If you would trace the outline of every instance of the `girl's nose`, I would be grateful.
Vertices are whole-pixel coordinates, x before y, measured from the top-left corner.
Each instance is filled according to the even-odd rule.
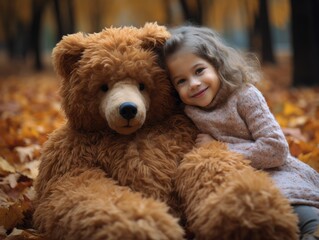
[[[197,79],[198,78],[192,77],[189,82],[190,88],[198,88],[196,87],[200,86],[201,82]]]

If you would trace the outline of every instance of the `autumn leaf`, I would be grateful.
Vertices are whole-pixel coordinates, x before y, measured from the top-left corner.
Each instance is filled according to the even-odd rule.
[[[23,229],[14,228],[12,232],[11,232],[9,236],[7,236],[6,240],[45,240],[45,238],[40,234],[34,230],[32,229],[27,229],[23,230]]]
[[[9,201],[8,199],[1,199],[0,212],[0,225],[4,227],[6,229],[11,229],[14,227],[22,220],[23,216],[21,205],[17,204],[19,203]],[[2,195],[4,194],[0,192],[1,196]]]
[[[0,156],[0,175],[5,176],[7,174],[16,172],[15,171],[15,169],[7,160]]]

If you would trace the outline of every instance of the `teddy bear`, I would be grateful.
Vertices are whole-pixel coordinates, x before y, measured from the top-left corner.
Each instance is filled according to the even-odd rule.
[[[91,34],[77,33],[65,36],[53,50],[53,64],[57,73],[61,79],[60,93],[62,101],[61,105],[66,117],[66,123],[50,135],[42,150],[39,174],[35,182],[36,198],[33,218],[35,227],[48,239],[64,239],[73,240],[128,239],[177,240],[187,238],[229,240],[241,239],[278,240],[298,238],[297,219],[289,204],[265,173],[253,169],[242,155],[229,151],[224,143],[213,142],[197,149],[194,143],[198,130],[182,111],[166,73],[159,63],[159,55],[162,45],[170,35],[166,27],[153,23],[147,23],[140,28],[127,26],[106,28],[100,32]]]

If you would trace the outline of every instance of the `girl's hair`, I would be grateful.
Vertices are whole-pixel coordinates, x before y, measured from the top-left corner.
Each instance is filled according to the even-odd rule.
[[[171,30],[171,37],[165,42],[162,53],[165,67],[165,59],[180,50],[186,50],[204,59],[212,64],[218,73],[220,80],[231,88],[235,88],[239,86],[243,83],[256,83],[260,78],[260,65],[257,57],[252,54],[245,55],[238,51],[226,45],[216,32],[206,27],[187,26],[183,26]]]

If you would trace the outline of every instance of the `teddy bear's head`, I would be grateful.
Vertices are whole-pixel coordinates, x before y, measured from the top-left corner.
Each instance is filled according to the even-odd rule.
[[[62,78],[62,84],[60,92],[62,97],[62,105],[70,126],[78,130],[89,131],[95,131],[111,129],[120,134],[129,134],[133,133],[146,124],[150,124],[164,119],[173,112],[175,100],[172,87],[165,72],[159,65],[157,53],[169,35],[165,27],[152,23],[147,23],[141,28],[130,27],[112,28],[106,28],[102,32],[91,34],[78,33],[66,36],[59,42],[53,51],[53,63],[57,72]]]

